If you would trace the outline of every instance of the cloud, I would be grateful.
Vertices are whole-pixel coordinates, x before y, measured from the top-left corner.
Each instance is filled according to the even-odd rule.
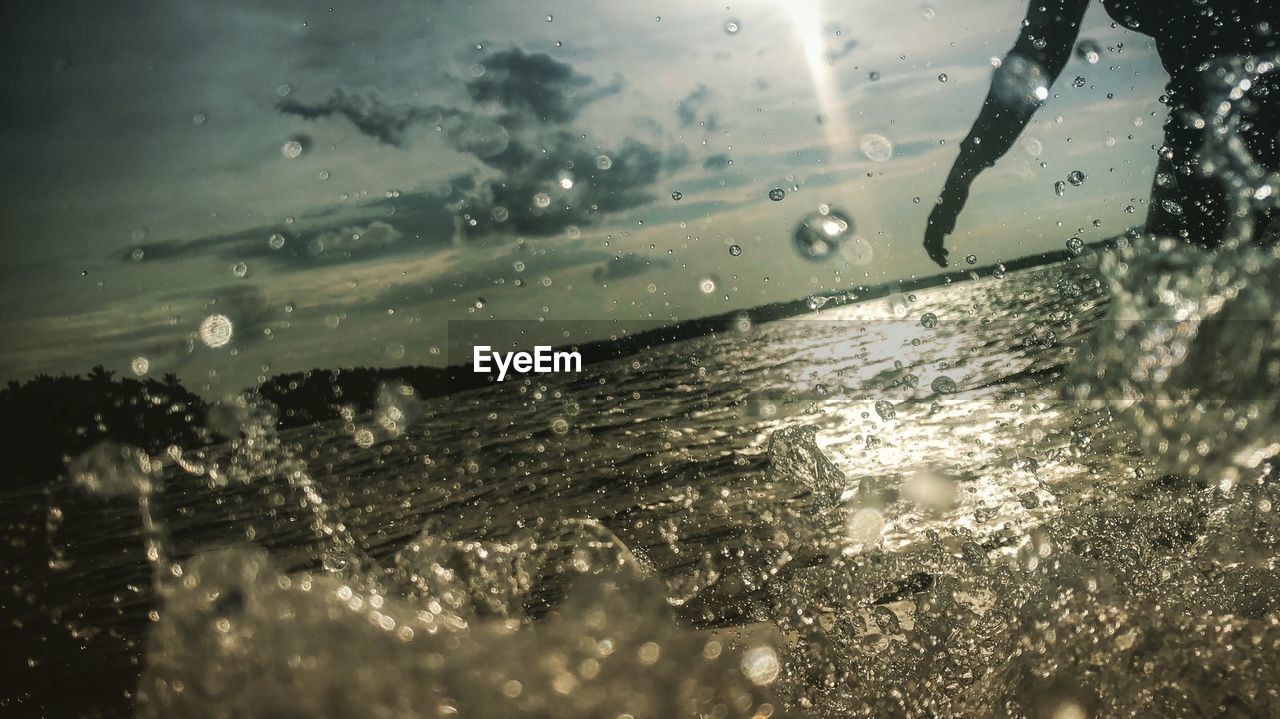
[[[656,199],[651,187],[663,172],[683,166],[689,159],[683,148],[667,154],[644,142],[628,138],[615,150],[606,150],[584,139],[587,134],[569,127],[587,105],[621,90],[621,80],[604,85],[545,54],[514,48],[489,55],[480,62],[481,73],[464,84],[471,107],[416,106],[388,101],[372,90],[359,93],[338,89],[327,100],[310,104],[288,99],[278,104],[279,111],[309,119],[336,115],[346,118],[361,132],[385,144],[400,147],[407,143],[409,128],[428,122],[440,128],[452,148],[475,157],[489,172],[478,170],[451,178],[453,193],[445,206],[455,215],[458,235],[478,239],[496,233],[548,236],[595,222],[601,215],[642,206]]]
[[[480,103],[496,103],[504,109],[504,118],[520,122],[527,120],[544,123],[566,123],[575,119],[587,104],[620,91],[623,84],[619,78],[607,86],[599,87],[591,77],[577,72],[570,65],[558,61],[543,53],[527,53],[519,48],[513,48],[486,57],[480,64],[483,74],[467,83],[467,91],[473,100]]]
[[[717,153],[705,158],[702,164],[704,169],[718,170],[723,169],[729,165],[731,159],[727,154]]]
[[[177,239],[147,243],[119,251],[114,257],[121,262],[159,262],[214,257],[235,261],[265,261],[283,270],[301,270],[327,265],[362,262],[399,254],[425,254],[439,251],[452,246],[453,217],[441,196],[416,192],[397,194],[358,205],[327,210],[292,225],[263,225],[240,231],[191,239]],[[453,192],[465,191],[471,187],[464,178]]]
[[[681,127],[692,127],[700,123],[704,126],[707,131],[713,131],[719,126],[719,116],[713,112],[704,112],[711,99],[713,92],[704,84],[700,83],[692,91],[681,100],[676,102],[676,115]]]
[[[277,107],[281,112],[312,120],[338,115],[348,120],[362,133],[383,143],[398,147],[405,143],[407,130],[415,124],[438,124],[445,119],[444,108],[422,107],[388,101],[374,90],[354,91],[338,88],[326,99],[318,102],[308,103],[288,97],[278,102]]]
[[[472,294],[479,296],[505,288],[522,288],[536,284],[545,276],[574,267],[595,264],[608,259],[610,255],[600,250],[588,247],[580,242],[551,247],[536,246],[527,242],[516,245],[509,251],[492,258],[451,268],[445,273],[420,280],[394,286],[371,298],[366,304],[381,310],[388,305],[413,305],[425,302]]]
[[[842,59],[848,55],[858,46],[858,42],[853,39],[848,39],[843,44],[836,48],[828,51],[826,54],[826,58],[829,63],[833,63]]]
[[[635,253],[627,253],[612,258],[596,268],[592,272],[592,280],[602,284],[643,274],[654,268],[670,266],[670,262],[663,258],[657,258]]]
[[[621,91],[622,81],[618,78],[605,87],[597,85],[594,79],[543,53],[526,53],[518,47],[488,55],[477,65],[483,72],[464,84],[469,98],[478,105],[495,105],[501,112],[493,119],[470,110],[439,105],[423,106],[389,100],[373,89],[356,90],[336,88],[325,101],[309,102],[287,97],[276,103],[280,112],[311,120],[336,116],[344,117],[364,135],[397,148],[407,144],[409,130],[416,125],[440,126],[457,149],[484,157],[502,151],[494,137],[517,127],[531,124],[568,123],[575,119],[587,104]]]

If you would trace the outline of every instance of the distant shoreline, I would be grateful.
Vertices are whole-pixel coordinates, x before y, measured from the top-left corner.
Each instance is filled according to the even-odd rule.
[[[744,317],[754,325],[811,314],[818,311],[982,278],[1064,262],[1083,253],[1115,248],[1117,237],[1086,245],[1078,254],[1065,249],[1035,254],[999,263],[823,293],[796,300],[766,304],[673,323],[617,337],[557,345],[552,350],[580,353],[583,367],[621,358],[662,345],[738,331]],[[320,368],[277,375],[243,391],[276,405],[280,429],[305,426],[349,416],[349,411],[366,412],[374,409],[380,393],[389,382],[409,385],[418,399],[434,399],[495,384],[496,373],[476,373],[469,362],[442,366],[409,365],[397,367]],[[178,397],[191,412],[190,422],[202,425],[204,411],[213,403],[182,386],[174,375],[166,375],[162,382],[115,379],[114,374],[98,366],[88,375],[38,376],[25,382],[9,381],[7,389],[0,393],[0,415],[12,412],[19,407],[56,406],[65,392],[84,395],[85,400],[98,395],[117,405],[136,394],[131,403],[156,393]]]

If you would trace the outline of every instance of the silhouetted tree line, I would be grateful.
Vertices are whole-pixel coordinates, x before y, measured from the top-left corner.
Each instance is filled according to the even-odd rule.
[[[166,374],[159,379],[118,378],[99,364],[87,376],[69,375],[53,376],[42,374],[23,384],[12,380],[0,392],[0,430],[12,449],[4,454],[11,480],[46,480],[60,473],[66,461],[106,439],[156,452],[173,443],[188,448],[206,443],[210,437],[204,427],[208,406],[204,399],[183,387],[175,374]]]

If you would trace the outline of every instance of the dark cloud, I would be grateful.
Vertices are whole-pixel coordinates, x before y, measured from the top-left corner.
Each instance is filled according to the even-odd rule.
[[[335,115],[348,119],[363,133],[388,145],[402,146],[412,125],[429,122],[439,127],[450,144],[496,172],[455,177],[451,182],[453,192],[446,206],[456,215],[457,235],[478,239],[497,233],[547,236],[593,222],[601,215],[642,206],[657,198],[652,186],[663,172],[683,166],[689,159],[684,149],[667,154],[644,142],[628,139],[615,149],[602,148],[584,139],[587,134],[569,127],[586,105],[620,91],[620,80],[604,85],[545,54],[512,49],[488,55],[479,65],[484,72],[464,84],[473,108],[422,107],[390,102],[373,92],[335,91],[328,100],[311,104],[289,99],[279,104],[280,111],[310,119]]]
[[[619,78],[607,86],[597,86],[591,77],[577,72],[570,65],[558,61],[543,53],[527,53],[517,47],[485,57],[480,64],[484,74],[466,83],[471,99],[481,103],[496,103],[504,109],[506,118],[514,120],[530,119],[544,123],[566,123],[576,119],[584,106],[596,100],[619,92],[623,86]]]
[[[288,97],[282,99],[276,106],[281,112],[312,120],[338,115],[348,120],[362,133],[383,143],[398,147],[405,143],[407,130],[417,124],[435,125],[445,121],[445,108],[423,107],[388,101],[374,90],[354,91],[338,88],[326,100],[310,103]]]
[[[719,153],[707,157],[703,162],[703,167],[706,169],[720,170],[728,166],[731,159],[727,154]]]
[[[705,111],[713,95],[712,91],[705,85],[700,83],[697,87],[676,104],[677,119],[682,127],[691,127],[700,123],[704,126],[707,131],[714,131],[719,125],[719,118],[717,114]]]
[[[157,262],[212,257],[232,261],[267,262],[280,269],[301,270],[326,265],[368,261],[396,254],[431,253],[452,245],[454,215],[445,206],[445,196],[416,192],[399,193],[350,208],[335,208],[317,214],[291,225],[263,225],[241,231],[192,239],[179,239],[141,244],[118,252],[116,258],[124,262]],[[470,178],[463,177],[447,189],[457,196],[471,189]]]
[[[496,135],[530,124],[567,123],[575,120],[587,104],[620,91],[623,83],[618,78],[606,86],[598,86],[594,79],[543,53],[527,53],[517,47],[487,56],[478,65],[484,72],[464,85],[471,100],[482,105],[495,105],[501,112],[493,119],[469,110],[436,105],[424,106],[388,100],[375,90],[335,89],[327,99],[309,103],[287,96],[276,105],[281,112],[312,120],[334,116],[344,117],[362,133],[385,144],[400,147],[406,144],[408,130],[416,125],[440,126],[458,149],[483,157],[500,151],[500,140],[483,135]]]
[[[670,266],[670,262],[664,258],[657,258],[635,253],[627,253],[612,258],[593,270],[592,277],[596,282],[602,284],[643,274],[654,268]]]
[[[472,235],[503,231],[534,235],[551,235],[573,225],[582,226],[594,223],[601,215],[642,206],[657,198],[652,186],[664,172],[678,167],[686,161],[686,155],[666,155],[645,143],[629,140],[610,154],[603,154],[577,133],[565,130],[552,130],[527,137],[513,138],[508,149],[487,162],[502,172],[500,178],[481,182],[456,205],[466,233]]]

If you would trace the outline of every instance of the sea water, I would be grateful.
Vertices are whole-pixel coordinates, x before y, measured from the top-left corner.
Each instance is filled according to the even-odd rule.
[[[196,452],[175,446],[159,457],[111,446],[72,461],[66,492],[50,492],[51,581],[71,597],[50,630],[117,640],[115,676],[141,716],[559,717],[1002,716],[1021,717],[1280,716],[1280,585],[1275,452],[1280,349],[1275,323],[1280,256],[1240,236],[1216,254],[1167,238],[1134,238],[1063,264],[821,311],[802,319],[740,326],[711,337],[660,346],[565,377],[536,377],[424,403],[392,389],[375,414],[285,433],[275,431],[270,408],[245,397],[227,401],[222,418],[232,442]],[[1271,177],[1238,169],[1225,129],[1219,166],[1243,208],[1265,200]],[[72,490],[113,497],[90,510],[73,507]]]

